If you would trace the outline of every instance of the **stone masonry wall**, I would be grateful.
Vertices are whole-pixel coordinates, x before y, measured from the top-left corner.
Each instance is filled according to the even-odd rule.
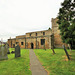
[[[58,19],[57,18],[53,19],[52,17],[52,34],[54,34],[54,47],[58,48],[62,48],[62,46],[64,43],[62,41],[60,34],[60,29],[59,31],[57,21]],[[67,46],[66,43],[65,45]]]
[[[31,48],[31,43],[35,44],[34,45],[34,50],[36,48],[40,49],[44,49],[44,46],[46,49],[50,49],[52,47],[48,45],[51,45],[50,42],[49,38],[50,40],[51,30],[44,30],[46,31],[42,31],[34,32],[26,33],[26,48]],[[41,39],[45,39],[45,47],[44,45],[41,45]],[[42,34],[45,33],[44,35]],[[37,32],[37,36],[36,34]]]
[[[17,35],[15,39],[8,39],[9,48],[10,47],[15,47],[16,43],[19,43],[19,46],[22,48],[26,48],[31,49],[31,45],[33,42],[33,48],[36,49],[36,48],[40,49],[44,49],[44,46],[46,49],[50,49],[51,47],[51,35],[50,37],[51,33],[51,30],[46,30],[42,31],[34,32],[26,33],[26,35],[18,36]],[[45,39],[45,47],[44,45],[41,45],[41,39]],[[22,44],[23,41],[23,46]],[[12,42],[12,46],[11,44]],[[30,36],[30,34],[31,34],[31,35]],[[37,34],[37,35],[36,36],[36,34]]]
[[[9,47],[13,48],[15,45],[16,39],[8,39],[8,41]]]
[[[20,47],[23,48],[25,48],[25,39],[17,39],[18,42]],[[24,42],[23,43],[23,44],[20,43]]]
[[[37,34],[37,36],[42,36],[51,35],[52,31],[51,33],[51,30],[45,30],[43,31],[38,31],[34,32],[26,33],[26,37],[32,37],[36,37],[36,32]],[[43,35],[43,32],[45,32],[45,35]],[[31,36],[30,35],[31,33]]]

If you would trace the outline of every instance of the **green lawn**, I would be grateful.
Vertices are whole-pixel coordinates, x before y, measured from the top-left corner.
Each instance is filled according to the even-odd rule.
[[[63,49],[55,49],[56,54],[54,55],[52,54],[52,50],[47,49],[46,51],[42,49],[34,49],[34,51],[37,56],[39,60],[47,71],[49,72],[49,75],[75,75],[75,51],[74,49],[71,53],[68,49],[69,54],[73,54],[71,56],[72,60],[68,61],[65,60],[68,59],[64,56],[66,55]]]
[[[21,49],[21,57],[15,58],[15,54],[8,54],[8,60],[6,60],[0,61],[0,75],[31,75],[31,73],[29,63],[30,62],[29,55],[29,50],[23,49]],[[14,50],[14,48],[11,49],[10,47],[10,51]]]

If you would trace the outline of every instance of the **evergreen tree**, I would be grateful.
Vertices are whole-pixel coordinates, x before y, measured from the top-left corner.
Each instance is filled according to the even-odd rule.
[[[70,44],[72,48],[75,48],[75,0],[64,0],[64,2],[60,5],[63,6],[59,9],[58,18],[57,16],[58,20],[57,23],[59,24],[60,34],[62,39],[64,43]]]

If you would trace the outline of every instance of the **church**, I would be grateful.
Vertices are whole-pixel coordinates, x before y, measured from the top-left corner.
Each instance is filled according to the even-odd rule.
[[[54,48],[62,48],[62,46],[64,43],[62,41],[60,34],[60,30],[58,28],[58,24],[55,22],[57,22],[57,18],[52,18],[51,23],[52,21],[52,28],[47,30],[32,32],[26,33],[26,35],[24,35],[16,36],[16,38],[12,38],[8,39],[8,43],[10,48],[15,48],[15,45],[18,43],[20,47],[20,48],[31,49],[51,49],[53,45]]]

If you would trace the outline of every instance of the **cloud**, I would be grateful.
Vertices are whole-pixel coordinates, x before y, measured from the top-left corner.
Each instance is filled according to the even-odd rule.
[[[60,7],[61,7],[60,4],[60,3],[64,1],[65,0],[0,0],[0,40],[2,37],[5,41],[6,40],[11,37],[14,37],[18,35],[22,35],[28,32],[36,31],[45,30],[49,28],[50,26],[51,28],[51,18],[53,18],[57,17],[58,12]]]

